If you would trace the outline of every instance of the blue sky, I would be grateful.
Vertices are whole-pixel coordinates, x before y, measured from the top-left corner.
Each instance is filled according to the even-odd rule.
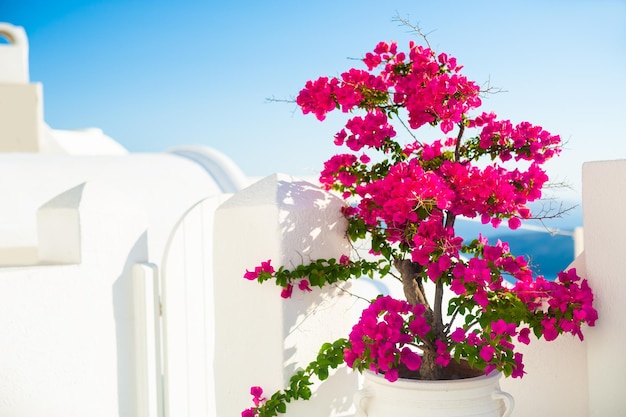
[[[345,119],[341,114],[321,124],[314,117],[301,115],[293,104],[267,102],[266,98],[289,99],[295,96],[307,80],[323,75],[338,75],[352,66],[380,40],[396,40],[403,46],[416,36],[392,20],[397,14],[421,26],[435,49],[456,56],[468,75],[480,84],[489,80],[491,85],[507,91],[484,99],[484,109],[516,122],[527,120],[560,135],[568,142],[564,154],[547,167],[552,179],[568,182],[574,190],[561,195],[579,201],[581,167],[584,161],[626,158],[625,110],[626,88],[626,1],[368,1],[257,1],[59,0],[53,1],[1,0],[0,20],[25,27],[30,39],[30,79],[44,84],[45,119],[51,127],[61,129],[98,127],[133,152],[159,152],[179,144],[204,144],[226,153],[250,176],[265,176],[277,171],[300,176],[315,175],[333,151],[332,137]]]

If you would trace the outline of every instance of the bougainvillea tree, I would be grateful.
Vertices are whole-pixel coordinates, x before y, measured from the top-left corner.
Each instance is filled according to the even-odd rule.
[[[318,259],[291,269],[273,267],[270,259],[244,274],[247,279],[262,282],[272,280],[283,288],[282,297],[289,298],[294,290],[309,291],[311,286],[322,287],[366,275],[376,279],[391,275],[401,279],[405,300],[382,295],[370,302],[347,338],[323,345],[317,358],[292,377],[289,388],[264,397],[261,387],[251,388],[255,406],[243,412],[243,416],[273,416],[284,411],[289,400],[311,397],[311,377],[326,379],[330,370],[344,363],[355,370],[382,373],[389,382],[397,380],[400,370],[413,371],[418,378],[430,380],[446,378],[445,369],[464,360],[472,368],[486,374],[496,370],[507,376],[524,376],[523,355],[516,351],[516,344],[528,344],[533,336],[550,341],[565,332],[582,338],[581,325],[593,325],[597,317],[590,288],[574,269],[560,273],[554,282],[534,274],[525,257],[513,255],[505,242],[491,242],[479,235],[473,241],[455,234],[456,217],[474,218],[498,228],[503,220],[510,229],[518,229],[524,220],[534,218],[528,204],[541,198],[542,188],[548,180],[543,164],[560,153],[561,138],[529,122],[517,123],[499,119],[494,113],[481,112],[481,88],[463,75],[455,58],[411,41],[406,52],[399,51],[397,44],[382,42],[363,58],[364,69],[352,68],[337,77],[322,77],[308,82],[295,100],[305,114],[311,113],[322,122],[332,110],[350,114],[345,126],[334,137],[334,143],[343,150],[326,161],[319,180],[324,187],[340,194],[347,202],[342,211],[348,221],[347,237],[353,241],[367,240],[372,257],[362,258]],[[438,129],[439,139],[426,140],[420,135],[426,129]],[[453,295],[444,306],[444,289]],[[427,285],[434,286],[433,296],[424,291]]]

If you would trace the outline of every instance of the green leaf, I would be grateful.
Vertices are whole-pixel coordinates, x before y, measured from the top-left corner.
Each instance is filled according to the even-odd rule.
[[[311,392],[310,388],[306,387],[302,387],[300,393],[300,397],[305,400],[311,399],[310,398],[312,393]],[[284,411],[283,412],[284,414]]]

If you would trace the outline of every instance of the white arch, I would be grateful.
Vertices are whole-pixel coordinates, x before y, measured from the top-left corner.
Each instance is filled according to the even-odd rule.
[[[224,193],[235,193],[246,187],[249,183],[249,179],[233,161],[224,154],[212,148],[204,146],[179,146],[168,149],[166,152],[188,159],[202,166],[213,178]]]

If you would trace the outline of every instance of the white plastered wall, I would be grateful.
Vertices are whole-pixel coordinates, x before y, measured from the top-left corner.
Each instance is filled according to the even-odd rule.
[[[626,396],[624,392],[626,385],[626,314],[622,311],[626,294],[626,275],[624,264],[626,249],[626,217],[624,213],[626,205],[626,195],[623,191],[626,180],[626,160],[587,162],[583,166],[583,210],[585,231],[584,235],[586,275],[595,294],[599,319],[596,326],[587,330],[588,340],[587,358],[589,378],[589,417],[622,416],[626,415]]]
[[[294,370],[307,365],[316,355],[322,343],[346,336],[363,308],[349,295],[336,288],[304,294],[294,287],[292,299],[281,299],[281,290],[271,282],[260,285],[242,278],[246,269],[251,269],[270,258],[275,268],[283,265],[292,267],[312,259],[338,257],[350,250],[344,235],[345,221],[340,212],[341,200],[306,182],[276,173],[237,193],[218,208],[215,215],[214,244],[215,309],[216,329],[215,366],[217,416],[235,416],[251,405],[250,386],[261,385],[268,394],[283,388]],[[352,413],[352,396],[358,388],[357,375],[344,368],[318,387],[312,400],[290,403],[286,416],[346,416]]]

